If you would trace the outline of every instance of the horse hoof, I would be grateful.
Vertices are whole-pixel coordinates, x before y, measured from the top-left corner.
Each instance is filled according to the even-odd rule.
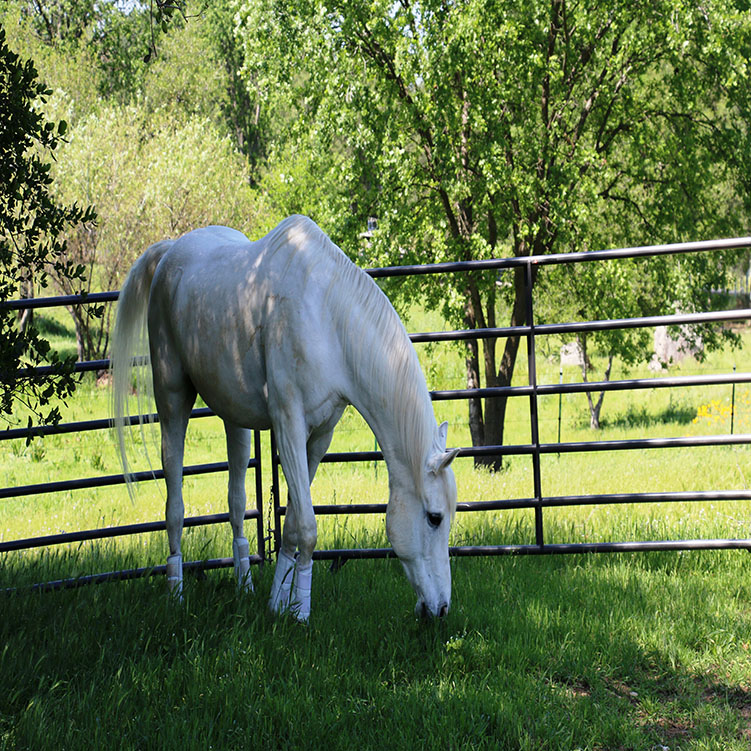
[[[237,586],[239,591],[244,594],[254,594],[254,588],[249,570],[244,573],[237,573]]]
[[[170,596],[181,603],[183,600],[183,560],[181,554],[174,554],[167,557],[166,569],[167,585]]]
[[[250,572],[249,551],[249,544],[247,538],[243,537],[238,537],[233,540],[233,559],[238,588],[241,592],[253,592],[253,586]]]

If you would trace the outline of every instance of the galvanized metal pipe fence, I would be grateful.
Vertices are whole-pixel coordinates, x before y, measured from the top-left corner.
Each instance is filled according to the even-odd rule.
[[[411,334],[412,342],[462,341],[515,336],[527,338],[528,384],[521,386],[435,391],[430,393],[434,401],[495,397],[528,398],[531,436],[528,444],[461,448],[460,457],[530,455],[534,478],[531,496],[524,498],[458,502],[457,512],[528,509],[534,512],[534,539],[527,544],[509,545],[454,546],[449,551],[454,556],[646,551],[650,550],[751,549],[751,539],[718,539],[575,543],[546,543],[543,511],[548,508],[605,504],[751,500],[751,490],[709,490],[701,492],[634,493],[566,496],[545,496],[542,492],[541,456],[548,454],[655,449],[695,446],[743,445],[751,443],[751,434],[742,434],[601,441],[542,443],[539,438],[538,399],[543,396],[593,392],[751,383],[751,372],[578,383],[539,384],[537,379],[536,344],[538,337],[559,334],[567,335],[617,329],[751,320],[751,309],[572,323],[536,324],[533,289],[535,269],[547,265],[591,262],[751,248],[751,237],[721,240],[530,257],[370,269],[368,273],[376,279],[412,275],[460,273],[522,268],[526,284],[526,323],[520,326]],[[272,434],[270,467],[273,508],[269,538],[264,537],[263,482],[260,434],[255,430],[253,456],[248,464],[255,478],[255,507],[246,511],[246,519],[256,520],[257,548],[250,562],[260,564],[278,549],[282,523],[286,510],[280,500],[279,462]],[[0,553],[73,542],[135,534],[166,529],[163,520],[139,524],[126,525],[0,542]],[[123,474],[5,488],[0,488],[0,499],[123,484]],[[55,589],[105,581],[164,574],[165,566],[154,566],[40,583],[36,588]],[[10,310],[115,301],[118,292],[1,302],[0,309]],[[348,559],[383,558],[394,555],[390,548],[316,550],[314,559],[341,562]],[[91,430],[106,430],[112,426],[109,418],[30,429],[40,436]],[[317,505],[317,515],[375,513],[385,513],[386,503]],[[376,461],[383,458],[379,451],[328,453],[322,462]],[[201,570],[232,566],[232,558],[187,562],[185,568]],[[184,475],[227,471],[226,461],[185,467]],[[228,513],[186,518],[185,527],[227,522]],[[78,372],[102,371],[109,366],[106,359],[75,364]],[[20,428],[0,432],[0,441],[27,437],[29,430]],[[162,477],[161,470],[135,473],[136,482]],[[28,377],[43,377],[50,369],[38,368],[21,374]],[[191,418],[213,415],[209,409],[196,409]],[[274,551],[267,549],[266,540],[272,540]]]

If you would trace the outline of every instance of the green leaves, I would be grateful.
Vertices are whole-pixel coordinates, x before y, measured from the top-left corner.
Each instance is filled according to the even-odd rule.
[[[44,422],[56,422],[59,418],[59,410],[47,407],[52,399],[69,395],[74,387],[73,371],[69,364],[60,362],[50,350],[49,343],[30,325],[21,326],[17,324],[15,311],[3,309],[1,303],[20,294],[33,294],[33,284],[44,286],[50,268],[66,274],[72,279],[82,280],[82,269],[69,266],[65,257],[66,245],[58,239],[69,227],[94,222],[94,209],[57,203],[50,191],[50,163],[44,160],[44,150],[54,151],[67,128],[66,124],[47,121],[37,105],[52,93],[37,78],[36,70],[31,61],[24,62],[7,45],[4,28],[0,27],[0,106],[3,112],[0,127],[0,418],[10,419],[16,403],[23,402]],[[44,363],[52,363],[52,375],[45,380],[28,376],[18,377],[17,371]]]
[[[240,1],[238,32],[245,42],[246,75],[281,125],[270,169],[287,175],[290,160],[296,165],[297,210],[314,214],[343,247],[367,263],[382,264],[561,252],[727,234],[739,226],[728,164],[744,164],[746,186],[751,167],[745,124],[751,114],[747,67],[750,34],[748,19],[725,0],[700,7],[663,1],[620,4],[469,0],[458,5],[441,2],[265,2]],[[430,279],[399,284],[398,293],[406,299],[421,294],[458,325],[480,325],[519,307],[514,286],[497,295],[494,274],[469,283],[462,277],[444,280],[444,292],[436,296]],[[586,316],[593,312],[594,289],[602,299],[619,300],[635,315],[657,304],[656,278],[669,283],[659,291],[668,305],[693,298],[677,289],[679,275],[631,269],[625,287],[606,273],[598,278],[577,274],[577,286],[562,285]],[[546,305],[551,315],[569,310],[572,300],[550,284]],[[484,352],[490,381],[498,374],[493,343]],[[360,238],[369,216],[379,219],[365,246]],[[624,357],[635,358],[632,336],[621,348]],[[729,117],[734,100],[743,103],[742,117]],[[702,290],[708,277],[699,273],[691,283]]]

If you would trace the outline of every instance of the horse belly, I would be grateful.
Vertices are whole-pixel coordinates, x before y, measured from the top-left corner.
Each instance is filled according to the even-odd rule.
[[[202,353],[197,351],[184,353],[183,364],[197,392],[214,412],[224,419],[246,428],[267,429],[271,427],[268,405],[268,392],[260,348],[251,344],[243,353],[243,341],[248,339],[230,336],[223,341],[221,349]]]

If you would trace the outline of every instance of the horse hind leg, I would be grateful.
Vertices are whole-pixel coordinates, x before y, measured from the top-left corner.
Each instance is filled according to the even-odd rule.
[[[183,584],[181,541],[184,519],[184,505],[182,491],[183,464],[185,435],[190,414],[196,395],[195,389],[188,383],[183,383],[180,388],[158,388],[159,380],[155,370],[155,395],[161,428],[161,442],[162,464],[167,492],[166,511],[165,516],[169,550],[167,561],[167,584],[171,593],[181,599]]]
[[[251,431],[225,421],[229,472],[228,495],[229,519],[233,535],[233,552],[234,568],[239,589],[248,592],[253,592],[253,586],[250,571],[249,543],[243,532],[246,503],[245,479],[250,453]]]

